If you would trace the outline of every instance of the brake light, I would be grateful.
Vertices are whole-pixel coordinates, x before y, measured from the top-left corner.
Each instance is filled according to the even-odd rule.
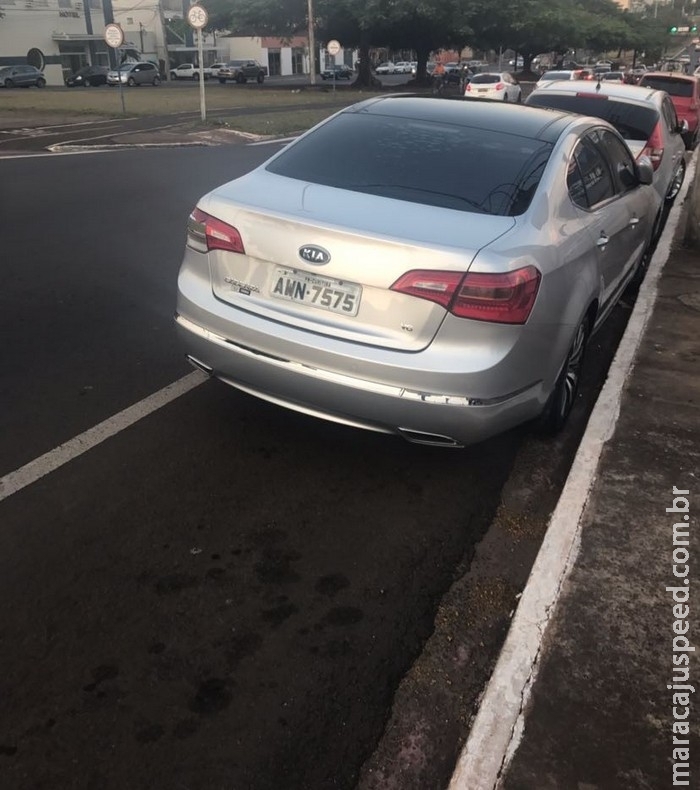
[[[495,89],[496,90],[501,90],[505,88],[505,84],[501,82],[500,82],[496,84]]]
[[[468,92],[472,90],[472,88],[471,84],[467,84],[466,87],[466,91]]]
[[[660,123],[658,121],[645,147],[640,154],[638,158],[642,156],[647,156],[651,161],[654,171],[656,171],[661,163],[664,152],[663,141]]]
[[[187,238],[187,245],[200,252],[205,252],[217,249],[239,253],[246,253],[239,231],[234,227],[213,216],[207,214],[196,207],[188,219]]]
[[[458,317],[491,322],[513,324],[522,324],[527,321],[535,301],[541,277],[540,273],[533,265],[505,273],[459,273],[440,271],[413,270],[403,275],[391,286],[391,290],[436,302]]]

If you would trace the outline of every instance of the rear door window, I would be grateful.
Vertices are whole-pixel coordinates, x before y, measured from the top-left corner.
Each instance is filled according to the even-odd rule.
[[[594,208],[601,203],[613,197],[616,193],[616,186],[605,156],[600,149],[599,137],[595,133],[585,137],[578,143],[574,152],[574,157],[578,166],[586,197],[587,207]],[[580,194],[576,194],[576,199],[572,193],[572,198],[578,205],[582,205]]]

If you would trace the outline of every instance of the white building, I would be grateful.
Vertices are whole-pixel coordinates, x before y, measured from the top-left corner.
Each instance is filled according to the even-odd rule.
[[[114,21],[121,25],[125,35],[124,47],[116,54],[121,61],[124,57],[155,61],[166,75],[173,66],[187,62],[197,62],[196,40],[188,35],[178,34],[167,21],[175,17],[182,17],[183,0],[0,0],[0,10],[4,15],[0,22],[0,65],[30,63],[43,71],[49,85],[62,85],[66,77],[85,65],[114,65],[115,53],[103,42],[106,23]],[[309,74],[308,40],[305,35],[284,39],[269,37],[246,37],[207,33],[204,37],[204,65],[235,59],[255,59],[268,68],[270,76]],[[343,50],[333,59],[320,44],[317,61],[322,69],[335,63],[352,67],[356,59],[356,51]]]

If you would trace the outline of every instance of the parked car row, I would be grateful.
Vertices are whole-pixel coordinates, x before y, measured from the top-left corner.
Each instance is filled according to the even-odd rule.
[[[354,75],[354,71],[348,66],[336,64],[337,65],[332,65],[322,71],[321,76],[322,80],[334,80],[343,79],[350,80]]]
[[[471,444],[527,421],[550,433],[561,429],[575,405],[583,363],[597,348],[588,343],[626,289],[639,283],[647,266],[663,199],[672,200],[682,178],[679,125],[666,93],[610,84],[594,97],[579,84],[559,82],[533,93],[525,107],[502,101],[455,102],[436,97],[379,96],[348,107],[301,136],[248,174],[213,190],[199,201],[188,220],[186,246],[178,280],[176,325],[189,361],[196,367],[245,392],[284,407],[352,427],[395,434],[417,443],[451,447]],[[644,140],[618,125],[619,114],[602,112],[624,89],[640,92],[624,116],[644,131]],[[558,95],[569,99],[559,110],[550,106]]]

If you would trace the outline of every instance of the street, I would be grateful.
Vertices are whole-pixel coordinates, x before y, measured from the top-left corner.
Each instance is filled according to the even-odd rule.
[[[472,562],[477,545],[488,542],[495,514],[504,506],[529,525],[546,523],[626,321],[628,308],[622,304],[596,338],[580,401],[565,434],[554,442],[535,439],[525,427],[464,451],[432,449],[311,419],[254,399],[215,381],[208,381],[0,502],[0,645],[2,652],[0,754],[3,789],[134,790],[294,789],[352,788],[382,738],[399,682],[419,659],[427,639],[446,627],[467,633],[480,655],[461,668],[463,720],[446,722],[441,760],[435,760],[436,783],[450,776],[457,741],[496,655],[543,530],[508,529],[499,540],[500,565],[486,549]],[[3,258],[0,442],[0,476],[12,472],[190,373],[174,335],[173,310],[187,216],[202,193],[260,164],[277,146],[140,150],[0,161]],[[484,603],[478,617],[446,625],[435,620],[442,597],[467,569],[502,592]],[[442,678],[442,668],[428,665],[426,687]]]

